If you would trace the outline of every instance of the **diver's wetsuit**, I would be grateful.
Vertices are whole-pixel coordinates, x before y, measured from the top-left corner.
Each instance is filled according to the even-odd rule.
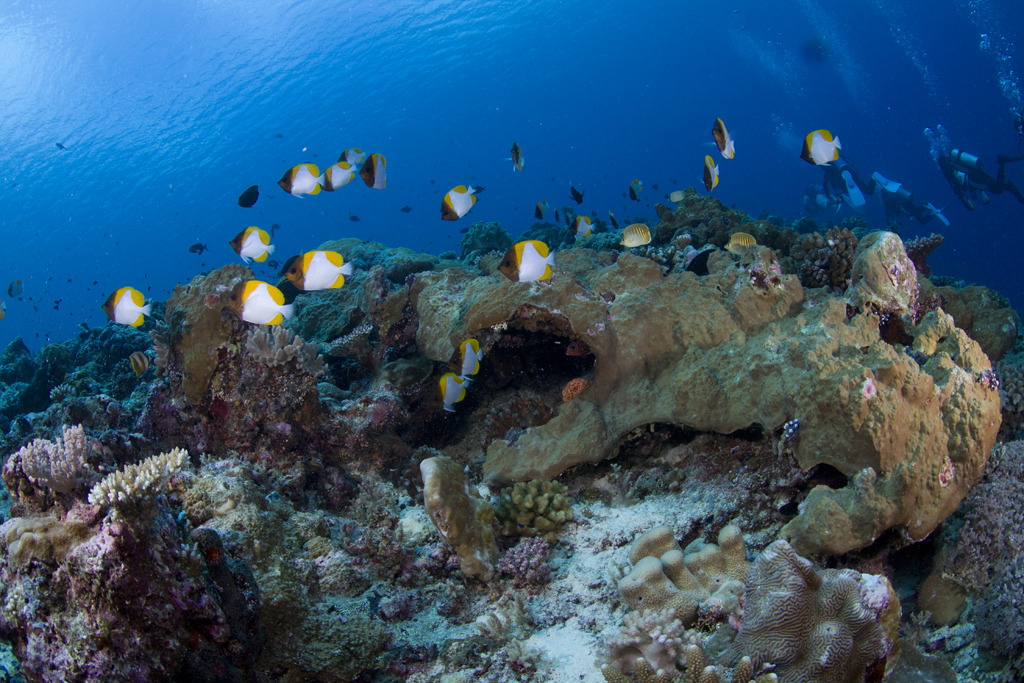
[[[881,197],[886,213],[886,222],[891,225],[897,224],[900,217],[908,214],[922,224],[926,223],[936,217],[935,211],[924,205],[916,204],[912,194],[901,186],[893,192],[883,187],[881,193]]]
[[[1011,181],[1006,180],[1006,163],[1024,160],[1024,156],[1018,157],[1010,157],[1001,155],[997,157],[998,170],[995,178],[983,170],[981,160],[975,156],[955,149],[937,159],[940,169],[956,194],[968,210],[974,210],[976,206],[974,199],[978,198],[986,205],[990,200],[985,192],[1001,194],[1005,191],[1012,193],[1020,202],[1024,204],[1024,193]]]

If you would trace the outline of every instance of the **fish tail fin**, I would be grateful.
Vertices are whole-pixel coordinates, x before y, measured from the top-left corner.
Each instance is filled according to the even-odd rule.
[[[141,307],[140,312],[145,316],[149,316],[150,314],[151,309],[151,305],[152,304],[148,303]]]
[[[291,319],[293,316],[293,308],[294,304],[285,304],[280,307],[280,312],[285,319]]]
[[[266,252],[266,254],[272,254],[275,252],[276,246],[272,244],[271,245],[267,245]]]
[[[353,273],[353,268],[351,262],[346,262],[341,266],[340,271],[341,275],[349,276]]]
[[[842,145],[837,135],[833,139],[836,149],[842,149]]]

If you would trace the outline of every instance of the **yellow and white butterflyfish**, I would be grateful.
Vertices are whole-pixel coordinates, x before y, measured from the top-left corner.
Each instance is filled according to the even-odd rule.
[[[460,346],[461,364],[459,375],[462,380],[467,381],[471,381],[471,376],[477,374],[483,355],[480,349],[479,342],[473,337],[462,342]]]
[[[267,261],[268,255],[275,251],[275,246],[270,244],[270,236],[266,231],[254,226],[249,226],[233,238],[229,243],[246,264],[252,259],[258,262]]]
[[[549,248],[544,242],[537,240],[526,240],[514,244],[508,251],[499,266],[499,271],[513,281],[525,282],[543,280],[550,277],[555,263],[554,254],[549,252]]]
[[[333,191],[348,184],[356,176],[356,170],[354,164],[346,161],[339,161],[326,169],[322,175],[317,179],[319,183],[324,191]]]
[[[639,201],[639,197],[643,187],[643,183],[640,179],[636,178],[630,181],[628,194],[630,199],[634,201]]]
[[[248,280],[240,283],[234,288],[228,302],[232,310],[244,321],[256,324],[276,325],[292,317],[292,304],[284,304],[284,294],[277,288],[265,282],[254,280]]]
[[[735,149],[734,142],[721,118],[716,118],[712,131],[713,137],[720,152],[725,159],[733,159],[735,154]]]
[[[457,220],[466,214],[478,200],[475,194],[477,187],[472,187],[468,188],[464,185],[458,185],[450,190],[443,198],[441,208],[441,216],[443,220]]]
[[[342,152],[338,160],[339,162],[344,161],[348,162],[353,167],[363,162],[366,156],[360,148],[349,148]]]
[[[448,372],[440,379],[440,388],[444,410],[450,412],[455,412],[454,405],[464,399],[466,393],[463,379],[452,372]]]
[[[315,164],[306,164],[293,165],[277,183],[287,192],[295,196],[306,194],[314,195],[319,193],[321,189],[319,182],[320,170]]]
[[[809,163],[816,165],[824,165],[836,160],[839,156],[838,150],[842,148],[839,138],[832,135],[830,131],[823,129],[819,129],[808,134],[805,138],[800,157]]]
[[[317,250],[305,253],[294,259],[284,276],[298,288],[305,291],[315,291],[327,289],[341,288],[344,284],[345,276],[352,274],[352,263],[346,263],[340,253],[332,251],[321,251]]]
[[[710,192],[716,187],[719,181],[719,168],[710,155],[706,155],[705,160],[703,178],[706,189]]]
[[[110,319],[116,323],[138,327],[144,323],[144,316],[150,315],[151,304],[146,304],[143,294],[134,288],[126,286],[118,289],[108,297],[102,307]]]
[[[581,215],[577,215],[570,226],[570,231],[574,234],[577,239],[591,234],[592,230],[592,222],[589,216]]]
[[[373,153],[364,162],[359,174],[367,186],[374,189],[383,189],[386,185],[386,160],[380,153]]]

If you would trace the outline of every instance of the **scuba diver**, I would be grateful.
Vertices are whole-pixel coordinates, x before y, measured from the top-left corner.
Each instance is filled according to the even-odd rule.
[[[831,197],[826,194],[822,185],[814,184],[805,188],[803,201],[805,212],[810,216],[815,216],[830,209],[838,210],[841,205],[841,200]]]
[[[975,210],[977,201],[987,204],[991,201],[987,193],[1001,194],[1006,191],[1011,192],[1020,202],[1024,204],[1024,193],[1011,181],[1006,180],[1006,164],[1013,162],[1024,160],[1024,156],[1012,157],[1001,155],[997,156],[998,171],[995,178],[984,170],[981,159],[958,149],[952,149],[947,153],[939,156],[937,160],[940,169],[958,197],[968,210]]]
[[[823,190],[826,196],[835,202],[844,201],[854,208],[858,208],[864,205],[866,201],[864,194],[871,194],[875,191],[876,182],[873,177],[867,184],[859,175],[855,168],[843,156],[838,156],[835,160],[823,166],[824,172]]]
[[[923,225],[936,217],[947,226],[951,225],[949,221],[943,214],[942,210],[929,203],[923,205],[916,202],[912,194],[901,183],[887,179],[878,172],[873,172],[872,177],[880,189],[880,194],[886,213],[886,220],[889,225],[898,225],[901,217],[908,214]]]

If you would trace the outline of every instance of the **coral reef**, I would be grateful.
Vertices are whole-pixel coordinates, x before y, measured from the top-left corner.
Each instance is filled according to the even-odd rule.
[[[436,528],[446,542],[457,550],[461,569],[468,576],[477,576],[483,581],[489,581],[493,577],[496,548],[493,532],[490,525],[494,515],[494,509],[470,487],[461,467],[451,459],[444,456],[435,456],[421,461],[420,468],[423,480],[424,500],[426,508]]]
[[[495,512],[501,533],[506,536],[539,536],[550,543],[555,543],[558,531],[565,522],[573,518],[573,511],[570,500],[567,495],[567,486],[558,482],[534,480],[529,482],[520,482],[501,490]]]
[[[777,541],[764,550],[751,567],[742,626],[733,644],[734,652],[750,657],[755,669],[766,663],[773,663],[781,681],[811,680],[826,683],[853,683],[871,678],[870,670],[885,672],[886,658],[895,653],[900,606],[892,587],[884,577],[863,574],[850,570],[817,570],[785,541]]]

